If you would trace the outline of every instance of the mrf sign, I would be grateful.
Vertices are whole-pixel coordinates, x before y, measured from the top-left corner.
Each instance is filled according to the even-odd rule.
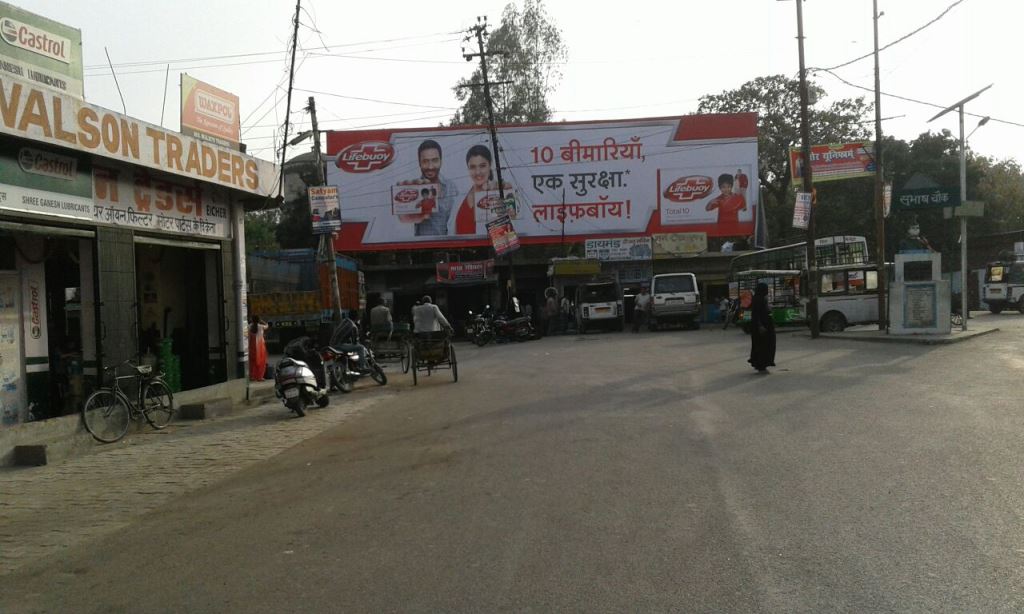
[[[78,30],[24,10],[4,2],[0,2],[0,75],[18,78],[80,99],[84,99],[81,34]]]

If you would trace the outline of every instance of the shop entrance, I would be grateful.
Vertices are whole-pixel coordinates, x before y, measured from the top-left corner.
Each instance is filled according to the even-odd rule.
[[[226,381],[223,292],[220,286],[220,251],[182,247],[167,242],[137,238],[136,251],[136,276],[139,352],[142,363],[160,366],[173,391],[188,390]]]

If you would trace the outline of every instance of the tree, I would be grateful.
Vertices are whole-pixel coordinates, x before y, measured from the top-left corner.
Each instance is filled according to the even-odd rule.
[[[280,246],[275,235],[279,214],[277,210],[268,211],[250,212],[245,215],[245,245],[247,253],[273,251],[279,250]]]
[[[774,75],[757,78],[744,84],[737,89],[700,97],[698,111],[704,113],[758,112],[759,181],[767,200],[764,204],[769,228],[769,236],[777,239],[790,234],[793,197],[790,188],[789,148],[800,144],[800,92],[799,81],[782,75]],[[819,103],[825,96],[825,90],[812,82],[808,82],[810,134],[811,144],[830,143],[867,139],[871,137],[865,120],[872,107],[862,97],[837,100],[826,106]]]
[[[488,77],[493,82],[507,81],[511,83],[491,87],[495,121],[501,123],[543,122],[551,119],[552,111],[546,98],[555,88],[562,75],[558,67],[567,57],[560,30],[552,23],[543,6],[543,0],[524,0],[522,8],[513,3],[508,4],[503,11],[501,24],[487,39],[485,46],[488,53],[501,53],[488,56]],[[451,120],[451,125],[486,124],[488,120],[484,94],[481,86],[483,78],[479,66],[469,79],[462,79],[454,89],[458,100],[463,104]],[[475,38],[467,41],[467,50],[478,51]]]

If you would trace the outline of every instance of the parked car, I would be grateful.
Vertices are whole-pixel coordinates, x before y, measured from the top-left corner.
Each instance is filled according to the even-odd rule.
[[[649,328],[654,331],[660,326],[676,323],[680,323],[689,328],[699,328],[699,321],[701,314],[701,303],[696,276],[692,273],[672,273],[655,275],[652,281],[652,310],[649,322]]]
[[[602,327],[618,331],[622,331],[624,327],[624,313],[623,294],[619,283],[613,279],[600,279],[583,283],[577,287],[576,296],[576,314],[580,333],[584,334],[590,329]]]

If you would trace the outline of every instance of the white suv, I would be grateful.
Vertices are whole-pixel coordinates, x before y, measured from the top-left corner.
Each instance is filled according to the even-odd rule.
[[[701,302],[696,277],[691,273],[673,273],[654,275],[652,282],[652,309],[648,327],[654,331],[658,326],[673,322],[679,322],[691,328],[699,328],[699,321],[701,314]]]

